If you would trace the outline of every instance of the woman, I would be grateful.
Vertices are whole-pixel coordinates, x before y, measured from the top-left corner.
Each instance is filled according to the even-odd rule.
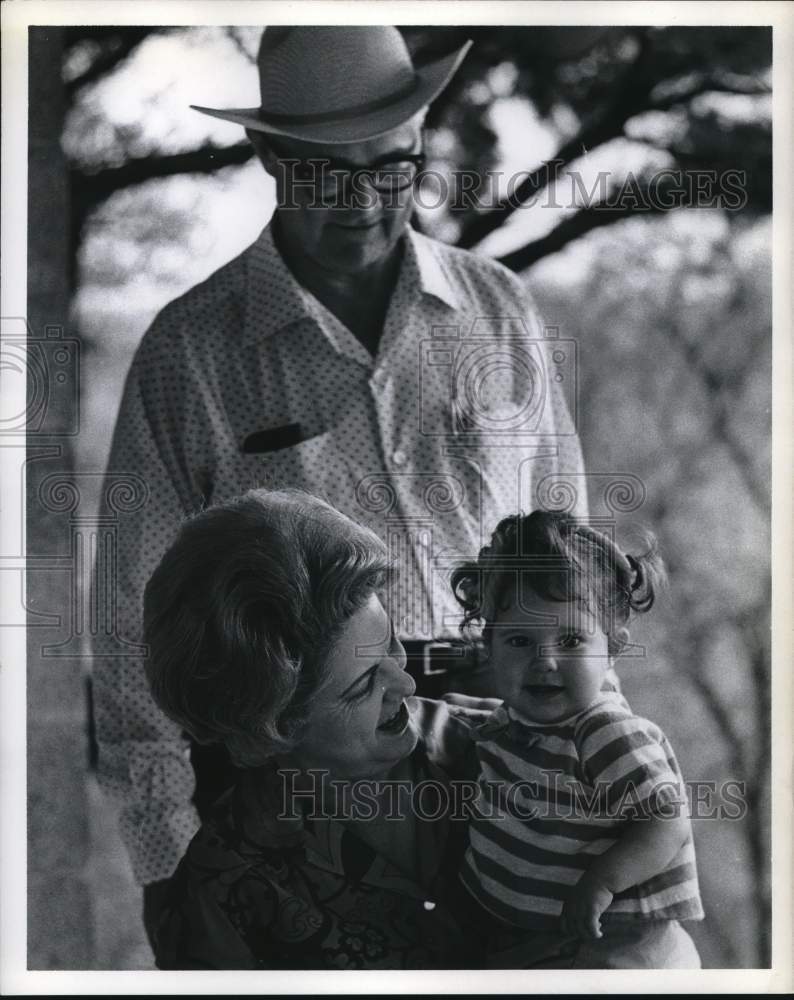
[[[371,532],[305,493],[252,491],[236,501],[207,510],[186,523],[149,582],[145,597],[145,631],[150,650],[147,671],[154,698],[198,743],[223,745],[242,773],[235,787],[221,798],[193,841],[170,883],[154,937],[159,968],[443,968],[482,965],[481,957],[456,922],[446,899],[458,863],[465,825],[431,804],[468,765],[467,725],[442,704],[413,698],[414,684],[380,596],[391,574],[384,544]],[[420,788],[426,793],[419,809],[412,793]]]

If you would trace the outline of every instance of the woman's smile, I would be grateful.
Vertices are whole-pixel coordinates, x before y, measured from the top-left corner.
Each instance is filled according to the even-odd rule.
[[[378,730],[393,735],[400,735],[408,726],[410,718],[407,706],[404,699],[393,714],[378,726]]]

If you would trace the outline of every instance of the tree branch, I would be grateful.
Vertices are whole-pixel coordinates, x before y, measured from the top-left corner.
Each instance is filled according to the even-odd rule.
[[[472,216],[464,225],[457,245],[465,249],[475,246],[497,229],[521,206],[549,185],[561,169],[588,151],[624,134],[624,126],[629,119],[645,111],[666,110],[708,91],[747,94],[761,94],[770,92],[768,87],[755,81],[743,83],[737,80],[732,84],[713,77],[702,79],[687,90],[651,101],[653,82],[646,65],[648,54],[648,35],[641,34],[638,54],[616,86],[612,102],[602,113],[584,126],[576,136],[563,145],[554,157],[530,171],[509,198],[502,199],[487,213]]]
[[[583,130],[573,139],[562,146],[554,158],[546,161],[528,173],[509,198],[502,199],[487,213],[472,216],[470,221],[464,224],[461,235],[457,243],[460,248],[468,249],[476,245],[501,226],[520,207],[529,201],[548,186],[558,175],[561,169],[593,148],[621,135],[625,120],[615,118],[611,120],[603,120]]]
[[[647,107],[652,82],[646,66],[649,43],[647,31],[638,34],[639,45],[637,56],[615,85],[612,102],[581,129],[577,135],[562,146],[554,158],[545,162],[529,173],[509,198],[503,199],[487,213],[476,215],[464,226],[457,246],[466,249],[475,246],[492,232],[501,227],[517,208],[547,186],[560,168],[581,156],[589,150],[621,135],[626,121]]]
[[[117,44],[100,53],[85,72],[65,83],[64,88],[68,101],[73,100],[76,93],[111,72],[133,52],[145,38],[157,32],[164,33],[168,29],[148,27],[143,28],[131,27],[114,36]],[[97,36],[90,35],[76,36],[72,42],[72,47],[83,41],[97,41],[107,38],[107,29],[102,29],[106,34]]]
[[[224,29],[226,35],[234,45],[239,53],[250,63],[255,63],[256,59],[251,54],[248,50],[243,40],[234,26],[230,26]]]
[[[730,749],[729,768],[740,778],[747,777],[751,772],[752,767],[749,759],[743,751],[747,740],[734,724],[730,711],[721,700],[718,686],[712,686],[701,666],[706,662],[706,650],[713,647],[713,635],[709,629],[698,626],[697,635],[691,638],[692,654],[688,661],[692,668],[686,671],[687,678],[701,695]],[[724,628],[724,619],[715,623],[718,629]]]
[[[771,94],[771,89],[765,85],[755,81],[744,84],[738,82],[731,84],[711,78],[698,81],[690,87],[678,92],[674,91],[663,97],[652,101],[649,106],[648,110],[659,111],[669,110],[676,105],[687,102],[700,95],[712,92],[754,96],[766,94]]]
[[[690,370],[696,374],[715,402],[711,428],[713,435],[727,450],[747,491],[760,510],[766,513],[770,508],[769,494],[760,488],[752,471],[751,462],[729,430],[729,409],[724,398],[725,380],[705,363],[701,353],[696,344],[688,341],[681,331],[677,323],[671,321],[664,326],[669,339],[678,345]]]
[[[118,167],[105,168],[94,174],[88,174],[78,170],[72,170],[71,175],[74,196],[90,205],[95,205],[119,190],[154,179],[189,173],[210,174],[229,166],[242,165],[253,157],[254,151],[251,145],[246,142],[233,146],[221,147],[210,143],[189,152],[167,155],[152,155],[130,159]]]
[[[583,209],[561,221],[551,232],[500,258],[499,262],[514,271],[519,272],[529,267],[544,257],[560,250],[569,243],[595,229],[612,224],[628,217],[639,215],[640,211],[634,206],[628,205],[608,209],[596,207]],[[643,213],[662,211],[660,207],[655,207],[652,201]]]

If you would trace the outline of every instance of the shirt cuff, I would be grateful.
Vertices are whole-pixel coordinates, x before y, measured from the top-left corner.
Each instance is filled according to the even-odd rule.
[[[159,812],[149,808],[145,814],[138,811],[123,811],[120,815],[120,832],[129,854],[135,879],[138,884],[145,884],[169,878],[175,871],[200,825],[198,815],[191,803],[183,807],[173,808]]]

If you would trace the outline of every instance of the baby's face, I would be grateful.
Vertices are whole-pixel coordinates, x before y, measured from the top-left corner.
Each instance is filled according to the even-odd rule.
[[[593,615],[575,602],[548,601],[531,592],[522,594],[520,602],[513,601],[510,608],[499,613],[491,631],[490,652],[500,694],[508,707],[530,720],[543,723],[560,721],[588,707],[599,694],[609,663],[607,638]]]

